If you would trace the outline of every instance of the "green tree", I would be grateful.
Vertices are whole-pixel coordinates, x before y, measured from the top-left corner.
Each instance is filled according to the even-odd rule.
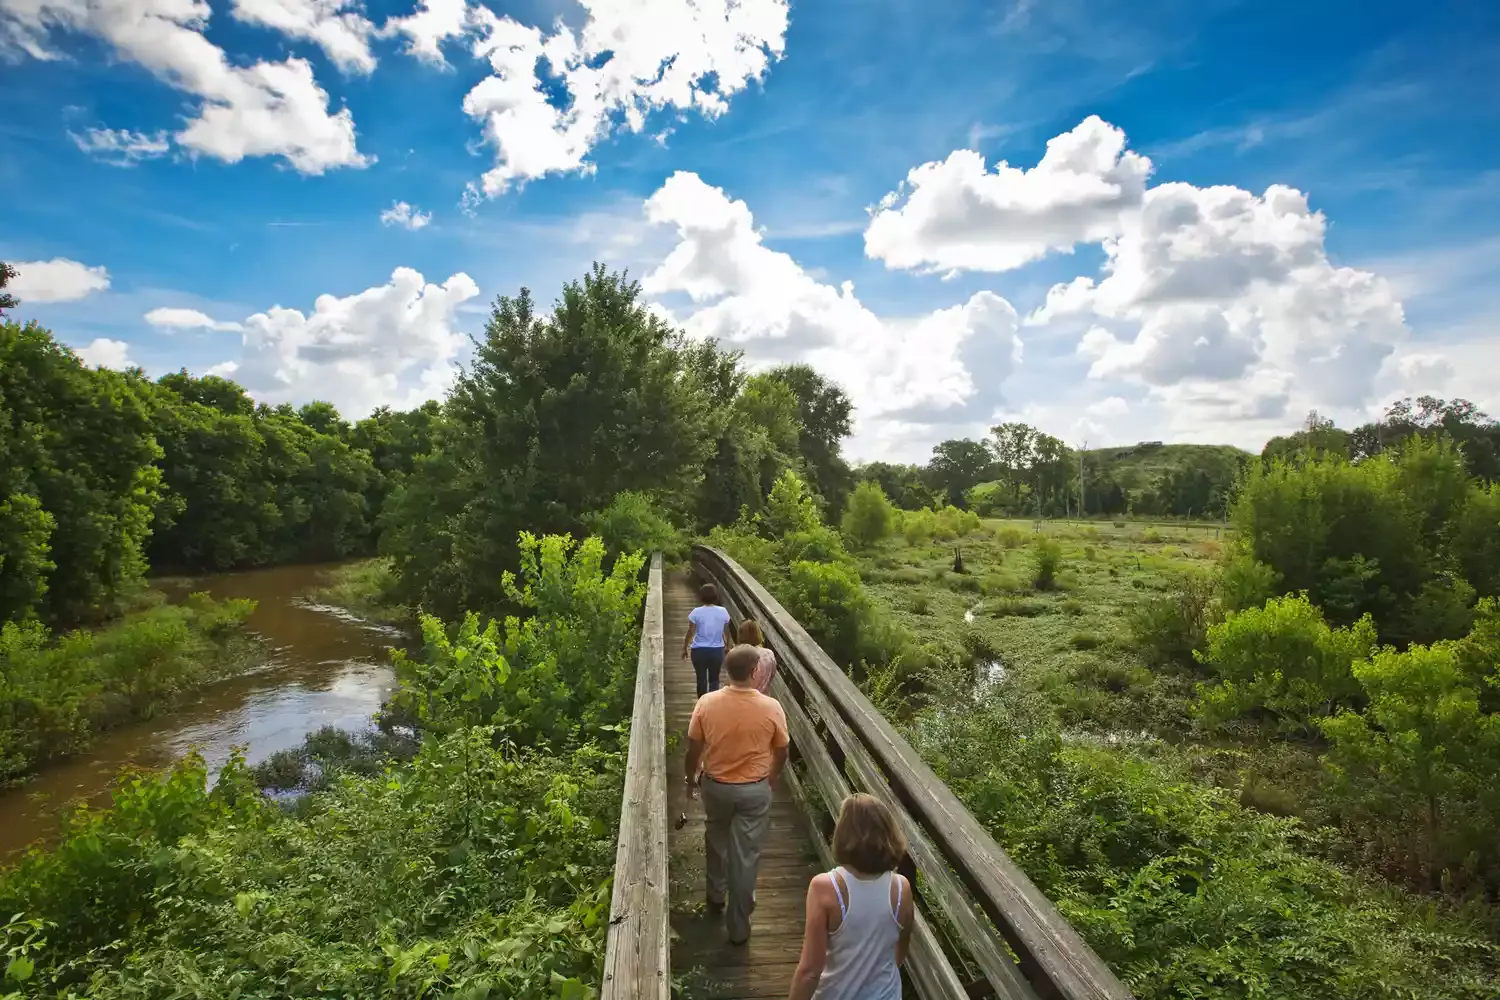
[[[951,503],[961,508],[966,507],[966,497],[969,490],[994,477],[995,460],[990,450],[984,443],[967,439],[953,439],[942,442],[934,447],[932,456],[926,468],[926,477],[933,490],[945,491]]]
[[[8,543],[2,591],[35,594],[41,603],[30,609],[11,607],[8,612],[13,618],[33,611],[48,623],[73,623],[108,613],[140,585],[146,568],[144,549],[161,477],[153,462],[161,454],[151,433],[149,414],[124,374],[82,366],[76,356],[35,323],[24,325],[0,321],[0,493],[21,533]],[[47,561],[45,593],[39,592],[39,572]],[[51,519],[50,531],[37,509]]]
[[[15,309],[18,303],[13,294],[5,291],[9,281],[16,277],[18,273],[14,267],[4,261],[0,261],[0,318],[3,318],[5,311]]]
[[[1314,459],[1297,463],[1277,459],[1269,464],[1251,463],[1230,515],[1239,552],[1277,573],[1281,591],[1305,591],[1335,624],[1350,624],[1368,612],[1389,628],[1431,574],[1433,555],[1422,540],[1422,519],[1403,491],[1401,471],[1384,457],[1353,464],[1337,458]]]
[[[797,399],[801,427],[798,442],[798,448],[811,484],[831,511],[841,510],[848,492],[852,487],[853,473],[842,456],[842,443],[851,431],[853,406],[844,390],[808,365],[795,364],[778,367],[767,373],[769,377],[785,384]]]
[[[671,491],[670,505],[684,508],[696,494],[714,439],[706,430],[714,401],[688,363],[682,338],[639,301],[639,285],[597,264],[582,280],[569,283],[549,316],[539,314],[529,291],[498,299],[470,368],[460,376],[444,407],[447,418],[438,439],[439,460],[420,462],[386,517],[391,538],[381,546],[393,556],[409,598],[436,609],[495,609],[505,601],[498,574],[517,565],[516,537],[523,528],[556,534],[579,530],[582,513],[604,508],[621,491]]]
[[[876,461],[861,466],[855,471],[858,480],[875,483],[896,507],[905,510],[919,510],[941,505],[944,498],[934,492],[927,483],[920,467],[908,464],[894,464]]]
[[[780,538],[795,533],[812,531],[823,526],[817,504],[804,480],[794,470],[787,470],[777,480],[767,500],[766,508],[762,516],[762,522],[769,537]]]
[[[860,483],[850,495],[842,523],[843,533],[859,547],[868,548],[890,536],[894,528],[895,515],[891,504],[876,483],[867,481]]]
[[[1284,732],[1315,733],[1319,720],[1350,704],[1360,692],[1351,665],[1370,655],[1377,642],[1374,624],[1367,615],[1348,628],[1331,628],[1305,593],[1271,599],[1264,606],[1233,613],[1207,629],[1207,650],[1194,655],[1217,676],[1217,682],[1201,687],[1203,717],[1212,722],[1226,721],[1253,712],[1266,712]]]

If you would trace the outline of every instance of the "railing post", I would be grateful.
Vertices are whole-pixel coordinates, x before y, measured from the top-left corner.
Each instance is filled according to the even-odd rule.
[[[634,697],[606,951],[600,1000],[669,1000],[671,984],[669,957],[669,898],[665,740],[664,647],[662,555],[655,552],[650,563]]]

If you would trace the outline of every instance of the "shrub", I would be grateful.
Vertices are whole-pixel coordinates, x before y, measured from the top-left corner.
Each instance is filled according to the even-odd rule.
[[[871,480],[859,484],[850,495],[842,523],[843,533],[860,548],[868,548],[890,536],[895,527],[895,511],[879,485]]]
[[[1225,721],[1255,710],[1267,712],[1282,730],[1306,733],[1316,732],[1319,718],[1336,712],[1360,692],[1352,671],[1353,663],[1370,655],[1377,641],[1373,622],[1366,616],[1348,628],[1331,628],[1305,593],[1272,599],[1263,608],[1231,613],[1223,622],[1207,628],[1207,651],[1196,655],[1219,679],[1203,688],[1202,713],[1211,722]]]
[[[764,511],[756,517],[769,537],[780,538],[792,533],[809,531],[823,525],[817,504],[806,483],[795,471],[787,469],[778,477],[767,499]]]
[[[149,718],[204,685],[241,671],[261,659],[259,649],[239,628],[256,606],[252,600],[216,602],[206,594],[193,594],[184,605],[162,605],[130,616],[99,631],[79,631],[58,636],[37,622],[5,624],[0,630],[0,783],[28,772],[42,762],[83,751],[95,733],[126,722]]]
[[[778,547],[775,541],[760,536],[753,528],[742,521],[734,525],[713,527],[706,538],[709,545],[722,550],[761,581],[770,581],[776,577],[778,569]]]
[[[1018,547],[1024,542],[1024,534],[1017,528],[1013,526],[1004,526],[996,529],[996,539],[1005,549],[1013,549]]]
[[[1493,792],[1500,783],[1500,715],[1483,712],[1474,676],[1464,668],[1458,643],[1440,642],[1429,647],[1414,645],[1402,653],[1388,647],[1354,666],[1354,675],[1369,703],[1366,713],[1344,711],[1320,724],[1331,745],[1327,759],[1342,815],[1373,843],[1384,866],[1404,871],[1424,888],[1438,889],[1443,881],[1460,889],[1477,880],[1490,892],[1500,887],[1500,851],[1494,832],[1500,825],[1500,800]],[[1499,662],[1486,680],[1500,682]]]
[[[642,553],[649,557],[652,552],[660,550],[668,561],[679,561],[688,548],[686,534],[673,523],[663,508],[649,495],[633,491],[625,491],[616,495],[605,509],[582,515],[581,520],[589,532],[601,538],[612,557],[630,553]]]
[[[1037,538],[1033,545],[1034,570],[1033,575],[1033,586],[1039,590],[1051,590],[1057,586],[1057,573],[1063,562],[1062,550],[1060,545],[1056,540],[1043,536]]]
[[[1141,650],[1148,662],[1158,665],[1193,665],[1195,652],[1204,649],[1208,629],[1217,611],[1213,582],[1207,577],[1191,575],[1182,579],[1174,591],[1149,598],[1132,608],[1127,617],[1127,627],[1136,646]]]
[[[823,646],[836,662],[849,668],[859,661],[861,649],[861,623],[871,615],[870,603],[856,572],[848,566],[807,561],[791,563],[784,601],[788,610]]]
[[[779,563],[784,566],[799,561],[828,562],[847,562],[849,558],[841,537],[838,533],[820,524],[808,529],[790,533],[782,538],[778,546]]]
[[[1104,644],[1105,640],[1096,634],[1092,633],[1078,633],[1069,638],[1069,644],[1073,649],[1082,651],[1095,649]]]

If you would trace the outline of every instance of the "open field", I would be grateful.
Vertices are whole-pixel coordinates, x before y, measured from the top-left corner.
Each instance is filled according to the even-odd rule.
[[[1008,682],[1041,692],[1057,707],[1066,725],[1107,733],[1148,733],[1177,738],[1191,725],[1187,712],[1193,679],[1179,669],[1152,670],[1130,642],[1129,613],[1149,596],[1173,590],[1185,574],[1208,573],[1220,556],[1225,530],[1217,523],[1146,524],[1142,522],[990,520],[976,533],[956,541],[909,545],[898,538],[860,555],[860,572],[871,593],[923,641],[948,651],[947,661],[999,664]],[[1055,540],[1061,553],[1056,582],[1050,589],[1034,587],[1037,538]],[[955,549],[962,551],[965,573],[953,573]]]

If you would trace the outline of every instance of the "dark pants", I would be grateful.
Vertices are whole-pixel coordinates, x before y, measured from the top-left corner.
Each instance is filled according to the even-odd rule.
[[[700,698],[708,692],[718,690],[720,671],[726,653],[722,645],[714,647],[695,647],[690,650],[691,660],[695,671],[697,694]]]

